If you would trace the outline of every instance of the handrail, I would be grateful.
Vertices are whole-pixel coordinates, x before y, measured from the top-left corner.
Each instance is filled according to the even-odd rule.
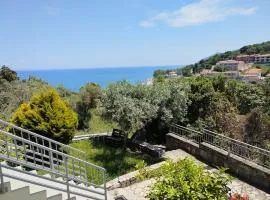
[[[203,129],[203,132],[201,132],[182,126],[175,124],[171,124],[170,127],[170,131],[176,134],[186,138],[193,141],[194,142],[199,144],[203,142],[216,146],[228,152],[228,154],[233,154],[248,160],[266,168],[270,168],[270,151],[259,147],[254,146],[249,144],[214,132],[209,130]]]
[[[212,131],[206,129],[202,129],[205,131],[218,136],[222,137],[235,142],[242,144],[246,146],[248,146],[252,148],[257,149],[261,151],[265,151],[266,153],[270,153],[270,151],[256,146],[240,141],[229,137],[218,133],[216,133]]]
[[[98,168],[102,170],[105,170],[105,168],[98,166],[94,164],[90,163],[86,161],[72,156],[56,150],[54,149],[50,149],[50,148],[39,144],[28,140],[12,134],[8,132],[6,132],[2,130],[0,130],[0,132],[8,136],[21,142],[24,142],[35,146],[45,150],[50,151],[57,154],[62,156],[65,157],[73,159],[77,161],[82,162],[85,164],[88,164],[94,167]]]
[[[102,188],[104,192],[105,200],[106,198],[106,171],[104,168],[88,162],[82,159],[78,158],[71,154],[70,155],[62,150],[52,148],[52,145],[45,145],[43,140],[41,145],[37,140],[33,140],[33,138],[27,137],[26,138],[19,134],[18,136],[15,132],[9,132],[3,128],[0,132],[1,137],[0,138],[0,159],[5,160],[11,163],[33,169],[38,170],[43,170],[47,172],[52,174],[52,181],[56,181],[55,176],[60,176],[65,178],[67,187],[66,191],[70,196],[69,186],[70,186],[68,182],[71,180],[78,183],[82,183],[87,186],[91,186]],[[11,127],[16,129],[21,130],[25,133],[28,133],[36,138],[40,138],[48,141],[53,144],[61,144],[62,147],[66,146],[73,151],[80,152],[82,151],[76,149],[52,140],[16,126],[0,120],[0,124],[8,126],[12,125]],[[88,189],[90,193],[92,189]]]
[[[23,132],[42,139],[55,144],[65,148],[70,149],[76,152],[76,151],[83,154],[87,154],[85,152],[77,149],[65,144],[59,142],[51,139],[47,137],[43,136],[28,130],[17,126],[8,122],[4,121],[5,120],[0,119],[0,125],[8,126]]]

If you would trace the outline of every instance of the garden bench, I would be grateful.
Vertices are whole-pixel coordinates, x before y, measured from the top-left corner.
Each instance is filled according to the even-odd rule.
[[[113,129],[111,136],[109,136],[105,137],[105,143],[111,146],[116,147],[120,147],[124,145],[127,139],[127,135],[124,131],[117,129]]]

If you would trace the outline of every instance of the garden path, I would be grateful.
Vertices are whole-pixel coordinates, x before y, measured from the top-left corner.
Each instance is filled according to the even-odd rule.
[[[153,184],[154,179],[149,179],[151,180],[146,180],[141,182],[135,183],[126,187],[113,189],[113,190],[108,191],[108,198],[109,200],[113,200],[115,196],[123,195],[126,199],[131,200],[146,200],[145,196],[147,193],[151,184]],[[251,200],[270,200],[270,195],[263,191],[240,180],[236,178],[232,179],[232,183],[227,186],[231,189],[232,193],[237,192],[243,194],[248,194]],[[190,157],[194,159],[197,163],[204,165],[206,170],[212,171],[216,169],[200,161],[193,156],[184,151],[180,149],[176,149],[178,150],[169,151],[164,154],[164,158],[169,159],[171,159],[175,161],[183,159],[186,157]]]

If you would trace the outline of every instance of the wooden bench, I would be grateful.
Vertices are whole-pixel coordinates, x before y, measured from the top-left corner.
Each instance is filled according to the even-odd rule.
[[[122,147],[125,143],[127,140],[127,135],[124,131],[117,129],[113,129],[113,131],[111,135],[112,136],[109,136],[105,137],[105,143],[111,146],[116,147]]]

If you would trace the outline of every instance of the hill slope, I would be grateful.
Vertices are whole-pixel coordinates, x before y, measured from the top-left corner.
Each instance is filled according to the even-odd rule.
[[[213,55],[203,59],[198,62],[194,64],[188,65],[180,69],[177,69],[177,74],[179,75],[181,74],[185,76],[191,76],[191,75],[199,72],[204,69],[210,69],[212,65],[214,65],[219,61],[231,59],[235,59],[237,55],[242,54],[263,54],[270,53],[270,41],[268,41],[262,43],[244,46],[241,48],[237,50],[229,51],[222,53],[217,53]]]

